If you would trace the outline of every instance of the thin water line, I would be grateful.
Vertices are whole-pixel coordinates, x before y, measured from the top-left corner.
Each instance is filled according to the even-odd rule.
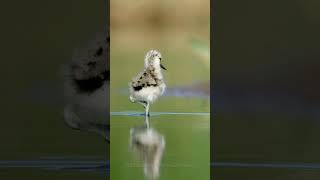
[[[204,116],[209,116],[210,114],[210,112],[151,112],[150,114],[151,116],[164,115],[187,115]],[[125,111],[121,112],[111,112],[110,115],[113,116],[144,116],[144,114],[143,112],[131,111]]]
[[[36,168],[54,170],[93,170],[91,171],[104,170],[109,171],[110,167],[109,161],[103,160],[0,160],[0,169],[11,168]]]
[[[210,166],[212,167],[221,168],[267,168],[286,169],[320,169],[320,164],[312,163],[248,163],[230,162],[211,162]]]
[[[0,160],[0,169],[9,168],[38,168],[56,170],[100,170],[98,169],[110,171],[110,166],[109,161],[101,160]],[[287,169],[320,169],[320,164],[316,163],[251,163],[229,162],[211,162],[210,165],[213,168],[264,168]],[[164,164],[164,166],[173,167],[192,167],[192,165],[180,164]],[[127,164],[133,167],[136,165],[134,164]]]

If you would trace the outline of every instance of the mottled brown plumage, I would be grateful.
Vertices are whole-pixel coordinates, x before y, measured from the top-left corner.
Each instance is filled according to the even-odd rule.
[[[138,91],[142,89],[144,87],[157,86],[159,79],[155,77],[154,71],[151,70],[151,68],[148,68],[141,72],[132,80],[131,85],[134,89],[134,90]]]
[[[143,71],[142,71],[134,78],[132,80],[129,84],[130,95],[130,99],[132,102],[136,102],[141,104],[145,107],[146,111],[146,115],[149,115],[149,104],[153,102],[160,96],[164,93],[166,86],[163,80],[161,69],[165,69],[161,64],[162,55],[157,51],[155,50],[151,50],[146,54],[145,61],[145,67]]]
[[[110,83],[109,66],[110,40],[110,35],[108,29],[104,32],[98,34],[81,48],[75,51],[71,62],[64,67],[64,90],[65,98],[64,119],[68,126],[74,129],[95,132],[102,135],[109,143],[109,81]]]

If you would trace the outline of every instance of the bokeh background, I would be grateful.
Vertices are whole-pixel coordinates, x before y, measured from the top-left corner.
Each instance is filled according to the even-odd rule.
[[[210,75],[210,4],[209,0],[166,1],[144,0],[139,1],[125,0],[111,0],[110,26],[111,42],[111,112],[129,114],[133,111],[143,113],[143,106],[129,102],[128,84],[135,75],[144,68],[144,57],[146,52],[151,49],[158,49],[162,54],[163,58],[162,63],[168,70],[163,72],[168,88],[165,94],[155,103],[150,106],[151,113],[158,112],[165,113],[160,116],[151,116],[151,126],[166,137],[166,149],[163,156],[160,179],[209,179],[210,139],[210,102],[209,97]],[[142,125],[145,117],[127,115],[119,116],[111,115],[111,179],[143,179],[143,172],[142,163],[140,167],[128,149],[130,127]],[[190,113],[193,115],[169,115],[168,113]],[[197,116],[192,113],[206,113],[208,114]]]
[[[319,71],[320,65],[319,40],[320,20],[320,2],[312,0],[297,1],[285,0],[281,1],[229,0],[216,0],[213,6],[213,55],[213,107],[214,111],[212,115],[213,119],[211,129],[213,135],[211,141],[212,146],[213,174],[214,179],[221,180],[227,179],[264,180],[300,180],[319,179],[320,145],[319,141],[320,133],[319,115],[320,101]],[[253,164],[250,168],[245,163]],[[263,164],[269,166],[262,168]]]
[[[0,179],[102,179],[106,179],[108,172],[92,171],[66,170],[57,171],[63,163],[76,165],[71,161],[82,161],[85,165],[87,161],[104,162],[108,159],[108,146],[104,139],[96,134],[77,131],[70,128],[65,124],[63,117],[63,81],[60,71],[63,64],[70,62],[75,48],[85,46],[96,34],[100,32],[107,23],[108,8],[106,0],[88,1],[82,1],[72,0],[68,1],[60,0],[51,1],[31,0],[16,2],[12,1],[2,2],[0,8],[1,31],[0,35],[1,39],[1,59],[0,63],[1,69],[1,91],[0,160]],[[45,168],[51,164],[52,169]],[[32,166],[40,162],[39,166]]]

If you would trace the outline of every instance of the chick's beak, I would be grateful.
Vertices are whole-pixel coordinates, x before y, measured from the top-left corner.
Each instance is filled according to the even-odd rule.
[[[160,66],[162,69],[167,70],[161,63]]]

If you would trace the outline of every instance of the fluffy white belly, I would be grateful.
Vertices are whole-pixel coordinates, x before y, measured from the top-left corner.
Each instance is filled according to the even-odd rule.
[[[73,89],[67,89],[67,99],[65,111],[65,120],[70,126],[75,128],[79,128],[88,124],[108,124],[109,116],[109,86],[106,82],[103,87],[90,94],[82,93],[78,93]],[[78,116],[73,118],[73,115]]]
[[[109,110],[108,103],[109,105],[109,88],[106,82],[103,86],[103,88],[101,88],[89,95],[84,94],[78,95],[76,95],[76,97],[74,100],[82,107],[88,109],[97,110],[95,111],[105,112]],[[108,115],[105,116],[108,117]]]
[[[134,91],[132,94],[133,98],[138,101],[144,101],[152,103],[153,102],[160,96],[164,93],[165,89],[165,85],[163,83],[163,85],[156,87],[153,86],[149,87],[142,88],[140,91]]]

